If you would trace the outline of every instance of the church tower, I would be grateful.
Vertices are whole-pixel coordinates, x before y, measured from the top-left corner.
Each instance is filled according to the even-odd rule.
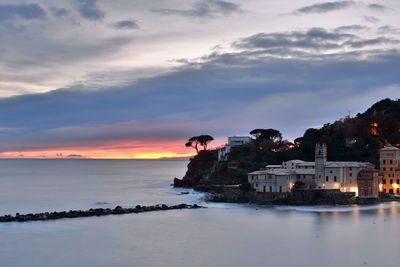
[[[319,189],[324,189],[325,179],[325,167],[327,159],[327,149],[326,144],[322,143],[318,143],[316,144],[315,155],[315,174],[316,188]]]

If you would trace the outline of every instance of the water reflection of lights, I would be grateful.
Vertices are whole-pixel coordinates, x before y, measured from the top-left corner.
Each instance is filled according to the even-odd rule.
[[[301,212],[326,213],[346,213],[357,211],[371,211],[376,210],[380,213],[384,213],[386,209],[390,209],[390,212],[393,213],[395,212],[397,214],[400,207],[400,202],[390,202],[388,203],[384,203],[372,205],[362,206],[358,205],[340,206],[315,206],[311,207],[305,206],[274,206],[274,209],[279,210],[293,210]]]

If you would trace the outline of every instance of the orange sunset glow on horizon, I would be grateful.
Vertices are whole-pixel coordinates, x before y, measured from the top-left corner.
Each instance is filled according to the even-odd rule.
[[[184,146],[185,140],[136,140],[134,141],[122,141],[121,143],[105,142],[101,145],[97,142],[89,142],[85,144],[80,144],[72,145],[68,147],[57,147],[19,151],[5,151],[0,153],[0,159],[21,159],[25,158],[36,159],[151,159],[174,158],[180,158],[191,157],[196,154],[195,150]],[[217,147],[221,141],[216,141],[213,147]]]

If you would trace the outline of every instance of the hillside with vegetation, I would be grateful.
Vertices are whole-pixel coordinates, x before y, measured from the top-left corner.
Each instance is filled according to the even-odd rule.
[[[217,151],[202,151],[190,161],[187,172],[184,178],[175,180],[175,185],[193,187],[206,184],[229,184],[246,183],[246,173],[257,170],[269,164],[280,164],[284,161],[295,159],[314,161],[315,145],[318,141],[328,144],[328,161],[365,161],[373,163],[378,167],[378,150],[389,144],[400,146],[400,100],[385,99],[376,103],[363,113],[352,117],[347,117],[325,125],[319,129],[311,128],[305,131],[304,135],[291,142],[282,138],[282,134],[278,130],[270,129],[254,129],[250,133],[253,137],[253,141],[244,145],[233,147],[230,153],[228,162],[217,162]]]

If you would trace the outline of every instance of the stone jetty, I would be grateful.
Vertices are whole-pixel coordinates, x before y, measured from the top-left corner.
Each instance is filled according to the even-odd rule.
[[[183,204],[168,206],[164,204],[157,204],[159,205],[148,206],[144,206],[138,205],[133,208],[125,208],[118,206],[113,209],[107,208],[101,208],[91,209],[83,211],[81,210],[75,210],[56,212],[35,213],[23,214],[16,213],[16,216],[8,215],[0,216],[0,223],[11,222],[19,222],[38,221],[55,220],[69,218],[73,218],[90,217],[99,216],[114,215],[127,214],[148,212],[155,211],[173,210],[182,209],[191,209],[206,208],[195,204],[191,205],[187,204]]]

